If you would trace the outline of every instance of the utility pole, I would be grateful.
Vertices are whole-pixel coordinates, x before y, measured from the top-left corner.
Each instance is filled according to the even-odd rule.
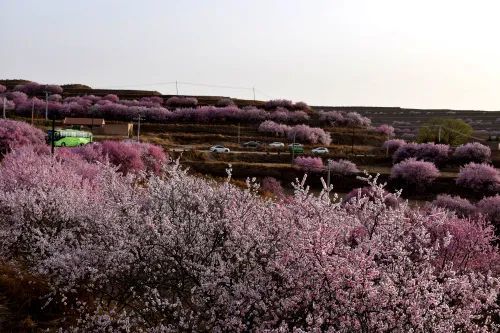
[[[31,116],[31,125],[35,124],[34,123],[34,100],[32,97],[32,101]]]
[[[293,163],[295,154],[295,150],[296,136],[296,132],[294,132],[293,140],[292,149],[292,153],[291,166],[293,166]]]
[[[253,93],[253,97],[254,103],[256,101],[255,88],[256,87],[252,87]]]
[[[91,125],[90,129],[92,133],[93,130],[94,120],[94,114],[95,108],[93,105],[90,109],[91,115]]]
[[[387,145],[386,150],[386,157],[390,156],[389,155],[389,145]],[[388,136],[390,135],[387,135],[387,139],[388,141],[390,137]]]
[[[139,143],[140,141],[140,128],[141,120],[143,119],[140,114],[136,119],[138,122],[137,140]]]
[[[45,111],[45,120],[48,121],[48,92],[46,89],[45,94],[46,98]]]
[[[330,186],[330,182],[331,176],[330,177],[331,171],[331,159],[328,159],[327,162],[327,171],[328,169],[327,178],[327,187],[329,190]]]
[[[240,123],[238,123],[238,144],[240,144]]]
[[[3,117],[5,120],[6,116],[6,98],[7,97],[3,96]]]
[[[178,88],[178,82],[176,79],[175,83],[176,87],[176,95],[179,95]]]
[[[351,152],[353,156],[354,154],[354,138],[355,132],[355,128],[353,125],[352,129],[352,133],[351,148]]]
[[[51,154],[54,155],[55,145],[54,136],[55,138],[55,117],[53,114],[52,119],[52,123],[51,140]]]

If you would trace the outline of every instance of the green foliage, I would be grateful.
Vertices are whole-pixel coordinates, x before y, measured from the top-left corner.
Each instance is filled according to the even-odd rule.
[[[461,119],[433,118],[419,129],[418,142],[422,143],[425,142],[432,142],[448,144],[454,146],[460,145],[468,142],[470,134],[471,136],[473,132],[473,128]]]

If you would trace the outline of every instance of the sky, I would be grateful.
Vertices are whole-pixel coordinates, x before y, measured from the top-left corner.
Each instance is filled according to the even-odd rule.
[[[500,110],[500,1],[494,0],[322,0],[222,0],[218,1],[170,0],[113,1],[109,0],[66,1],[60,0],[0,0],[0,79],[27,79],[43,83],[81,83],[97,88],[123,88],[156,90],[166,94],[176,94],[175,80],[181,95],[215,95],[253,99],[253,86],[258,100],[282,98],[306,102],[311,105],[399,106],[404,107]],[[216,86],[188,85],[192,83]]]

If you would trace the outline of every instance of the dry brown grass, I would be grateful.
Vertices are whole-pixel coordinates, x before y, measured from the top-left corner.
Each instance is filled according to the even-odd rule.
[[[46,301],[45,297],[50,291],[46,281],[41,277],[30,274],[24,270],[3,262],[0,266],[0,332],[32,332],[47,328],[53,329],[58,322],[62,319],[63,310],[53,303],[43,307]]]

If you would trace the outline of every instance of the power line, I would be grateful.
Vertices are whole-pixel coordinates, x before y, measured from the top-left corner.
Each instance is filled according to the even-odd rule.
[[[140,87],[153,86],[172,85],[176,86],[177,93],[178,95],[179,85],[184,85],[204,87],[213,88],[228,89],[241,90],[245,90],[253,93],[255,100],[255,94],[256,92],[260,95],[264,96],[268,98],[273,99],[274,97],[261,90],[254,87],[249,87],[228,85],[214,84],[194,82],[180,81],[170,81],[166,82],[162,82],[148,83],[138,84],[116,85],[109,85],[109,87],[114,88],[123,88]]]
[[[259,89],[255,89],[255,91],[260,93],[260,94],[272,99],[274,98],[274,97],[266,93]]]
[[[137,87],[147,86],[164,85],[168,85],[177,83],[174,81],[172,82],[166,82],[148,83],[140,84],[122,85],[109,85],[110,87],[117,88]]]
[[[422,126],[420,127],[427,128],[438,127],[438,129],[444,129],[462,136],[465,137],[471,138],[476,140],[485,142],[488,140],[486,140],[469,135],[464,134],[458,131],[448,127],[440,125],[430,125],[428,126]]]
[[[254,88],[250,87],[233,86],[225,85],[217,85],[211,84],[199,83],[187,82],[179,81],[180,85],[181,84],[196,86],[212,87],[217,88],[232,89],[247,90],[251,90]]]

